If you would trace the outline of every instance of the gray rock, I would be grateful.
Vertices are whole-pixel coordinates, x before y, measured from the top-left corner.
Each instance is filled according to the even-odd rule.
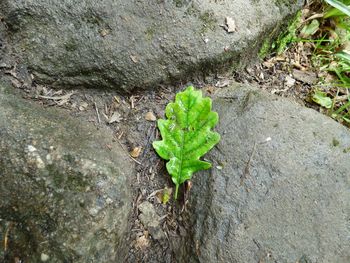
[[[211,71],[219,71],[221,67],[232,68],[242,67],[249,61],[255,58],[263,39],[278,34],[278,28],[288,20],[304,2],[300,0],[292,1],[248,0],[224,1],[152,0],[126,1],[122,0],[78,1],[67,0],[61,1],[37,0],[24,1],[20,0],[1,0],[0,5],[0,15],[6,24],[11,51],[20,56],[21,62],[28,65],[34,71],[37,81],[46,82],[54,86],[87,86],[97,88],[107,87],[125,91],[129,91],[136,87],[150,87],[157,83],[172,80],[187,79],[196,74],[205,74]],[[227,16],[235,21],[236,31],[229,33],[224,27]],[[231,25],[228,31],[235,28]]]
[[[237,85],[220,91],[212,104],[221,117],[218,129],[222,136],[221,143],[206,157],[215,163],[210,172],[198,174],[194,177],[190,203],[193,235],[189,242],[193,249],[182,254],[184,259],[192,257],[192,261],[207,262],[272,262],[285,263],[294,262],[323,263],[332,262],[343,263],[350,262],[350,134],[349,130],[327,117],[313,110],[305,108],[285,99],[279,98],[250,87],[241,87]]]
[[[139,205],[139,209],[141,213],[139,216],[139,218],[144,226],[144,227],[148,229],[152,237],[157,240],[160,239],[165,238],[165,235],[160,225],[161,219],[160,217],[156,212],[154,207],[150,202],[146,201]]]
[[[125,240],[132,200],[129,180],[133,173],[133,167],[117,143],[112,143],[112,134],[106,131],[98,130],[90,124],[72,118],[67,114],[54,109],[44,108],[13,95],[11,89],[0,83],[0,237],[7,236],[9,241],[7,250],[0,249],[0,259],[6,258],[5,262],[14,262],[14,256],[26,262],[117,262],[115,258],[121,259],[126,252]],[[111,150],[107,149],[107,144],[112,146]]]

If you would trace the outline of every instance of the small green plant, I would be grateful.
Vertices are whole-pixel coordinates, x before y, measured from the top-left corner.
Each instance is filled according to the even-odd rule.
[[[269,54],[274,52],[278,55],[282,54],[287,48],[290,43],[295,42],[297,38],[296,34],[299,26],[302,13],[299,11],[292,20],[289,24],[285,31],[279,34],[276,40],[274,41],[271,40],[271,36],[275,34],[273,30],[272,34],[265,39],[259,51],[259,56],[262,60],[263,59]]]
[[[319,7],[318,13],[313,15],[311,19],[304,20],[304,25],[299,34],[300,38],[299,41],[306,43],[313,47],[311,59],[313,67],[318,69],[323,77],[320,81],[318,87],[312,91],[311,97],[312,101],[327,109],[328,115],[335,119],[344,123],[350,125],[350,93],[349,95],[350,82],[350,0],[327,0],[323,1],[314,1],[315,5]]]
[[[289,44],[296,41],[297,37],[296,34],[301,16],[301,12],[299,11],[289,25],[285,33],[281,33],[278,37],[276,41],[272,44],[272,49],[275,50],[278,55],[282,54],[286,49],[288,45]]]
[[[174,102],[169,103],[166,108],[165,113],[167,119],[159,119],[157,124],[163,140],[153,142],[153,146],[159,156],[168,161],[166,165],[167,170],[171,177],[176,187],[175,192],[175,199],[177,199],[179,186],[191,178],[193,173],[202,170],[209,169],[211,164],[199,159],[220,141],[220,135],[212,130],[218,122],[218,113],[211,111],[212,105],[211,99],[207,97],[203,98],[201,91],[195,89],[190,85],[186,90],[177,94]]]

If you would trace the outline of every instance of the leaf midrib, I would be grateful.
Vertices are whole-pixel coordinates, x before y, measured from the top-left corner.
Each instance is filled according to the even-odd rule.
[[[181,152],[180,156],[181,156],[180,160],[179,179],[183,178],[182,177],[182,171],[183,161],[184,149],[185,131],[181,129],[182,133],[181,144]],[[189,127],[188,126],[188,118],[190,110],[190,106],[191,96],[189,95],[187,100],[186,115],[186,124],[185,128]],[[195,103],[191,104],[194,105],[195,105]]]

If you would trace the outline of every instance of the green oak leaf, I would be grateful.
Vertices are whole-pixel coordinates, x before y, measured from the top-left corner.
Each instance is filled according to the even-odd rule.
[[[218,122],[218,113],[211,111],[212,105],[211,99],[207,97],[203,98],[201,90],[196,90],[190,85],[186,90],[177,94],[175,101],[168,104],[165,111],[166,119],[159,119],[157,123],[163,140],[153,142],[153,146],[159,156],[168,161],[166,165],[167,170],[176,186],[175,195],[175,199],[177,199],[179,185],[183,183],[187,180],[191,179],[193,173],[202,170],[209,169],[211,164],[199,159],[220,141],[220,134],[211,130]]]

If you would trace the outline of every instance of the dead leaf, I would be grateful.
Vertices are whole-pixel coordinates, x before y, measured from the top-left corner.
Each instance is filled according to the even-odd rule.
[[[148,121],[156,121],[157,119],[153,112],[149,111],[151,112],[147,112],[145,115],[145,119]]]
[[[291,64],[294,65],[292,66],[300,70],[304,71],[307,69],[298,63],[300,62],[295,62]]]
[[[277,62],[283,62],[287,61],[287,59],[284,54],[282,54],[280,55],[275,57],[273,60]]]
[[[158,201],[165,205],[166,204],[169,202],[172,192],[172,190],[174,189],[170,188],[165,187],[165,188],[161,190],[156,193],[156,198],[157,196]]]
[[[16,70],[17,70],[16,67],[14,68],[13,69],[4,71],[5,74],[8,74],[12,76],[17,79],[18,78]]]
[[[263,75],[263,72],[260,72],[259,77],[262,81],[263,80],[265,79],[264,73]]]
[[[130,153],[131,157],[135,158],[139,157],[140,153],[141,153],[142,147],[135,147]]]
[[[115,122],[119,123],[122,119],[120,113],[116,111],[115,111],[110,118],[109,117],[108,123],[111,124]]]
[[[120,102],[120,100],[118,96],[114,96],[115,101],[119,104]]]
[[[187,181],[187,184],[186,187],[187,185],[186,189],[187,187],[186,191],[189,192],[192,188],[193,185],[191,181]]]
[[[22,87],[22,83],[18,80],[16,79],[12,79],[11,81],[12,85],[16,88],[18,88]]]
[[[86,102],[82,102],[79,107],[80,112],[81,111],[83,111],[88,107],[88,103]]]
[[[275,63],[269,60],[264,62],[263,61],[263,66],[267,68],[272,68],[275,64]]]
[[[229,33],[233,33],[233,32],[237,31],[236,25],[234,19],[233,19],[230,17],[226,17],[225,19],[226,27],[226,31]]]
[[[68,102],[68,101],[73,94],[75,94],[75,92],[73,91],[71,92],[61,96],[43,96],[39,95],[38,97],[45,99],[52,100],[56,101],[59,105],[61,105],[67,102]]]
[[[143,235],[137,238],[136,241],[135,247],[138,249],[143,250],[145,250],[148,246],[149,248],[150,242],[147,236],[149,235],[147,234],[148,235]],[[147,232],[146,230],[145,232]]]
[[[109,34],[109,30],[107,29],[103,29],[100,31],[100,35],[103,37],[107,36]]]
[[[221,79],[223,80],[219,80],[215,85],[216,87],[221,88],[225,87],[229,85],[231,81],[228,79]]]
[[[129,100],[130,101],[131,109],[134,109],[135,105],[134,106],[134,101],[135,97],[133,96],[131,96]]]
[[[75,91],[73,91],[71,92],[61,96],[43,96],[39,95],[38,97],[45,99],[52,100],[59,106],[61,106],[67,103],[68,103],[71,98],[72,95],[75,94]],[[57,94],[56,92],[55,94]]]
[[[213,86],[208,86],[206,89],[206,90],[209,94],[213,94],[215,91],[215,87]]]
[[[130,55],[131,60],[135,63],[138,63],[139,62],[137,57],[133,55]]]
[[[288,75],[287,75],[285,79],[285,82],[284,82],[287,87],[291,87],[294,86],[295,82],[296,82],[296,80]]]

